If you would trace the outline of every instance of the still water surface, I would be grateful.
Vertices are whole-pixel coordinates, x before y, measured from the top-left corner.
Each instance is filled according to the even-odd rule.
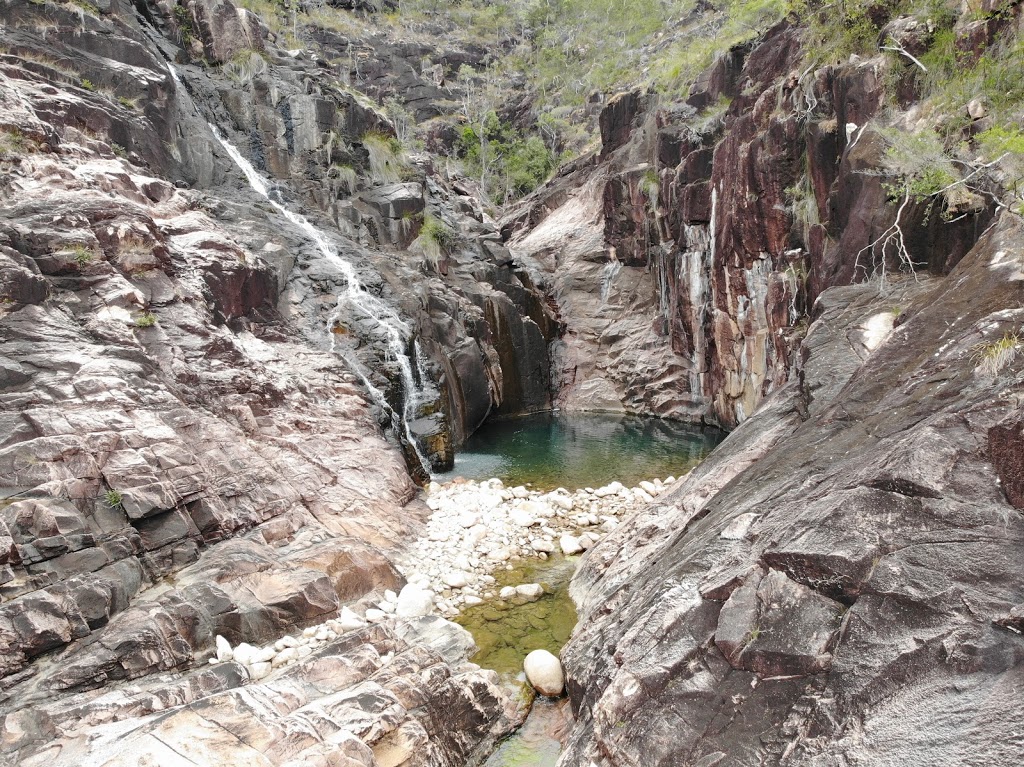
[[[472,436],[456,456],[454,470],[434,477],[440,483],[459,477],[476,480],[498,477],[508,486],[531,483],[538,489],[599,487],[615,480],[632,488],[640,481],[684,474],[697,464],[725,435],[719,430],[653,418],[593,413],[543,413],[487,423]]]

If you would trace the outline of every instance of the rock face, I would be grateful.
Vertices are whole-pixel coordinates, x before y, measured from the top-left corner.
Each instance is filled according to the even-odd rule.
[[[433,649],[437,626],[398,630],[377,607],[382,593],[405,585],[394,559],[428,517],[400,452],[379,428],[380,403],[370,403],[364,375],[401,414],[408,399],[388,333],[398,326],[417,384],[416,413],[439,461],[492,410],[533,409],[547,404],[546,343],[558,331],[549,309],[511,263],[494,226],[474,207],[422,171],[406,183],[375,181],[358,140],[368,132],[392,130],[387,118],[320,78],[315,61],[282,55],[253,16],[226,2],[134,5],[117,1],[86,7],[10,2],[0,34],[0,699],[0,761],[22,764],[181,763],[401,764],[415,757],[452,764],[473,760],[512,725],[507,698],[491,676],[466,663],[467,643]],[[294,195],[320,203],[323,237],[395,317],[394,326],[352,309],[347,271],[312,236],[250,189],[206,122],[219,124],[262,174],[284,181],[270,195],[292,210],[303,208]],[[406,248],[416,231],[406,217],[430,209],[462,237],[442,270]],[[340,615],[344,626],[363,633],[323,646],[286,646],[264,659],[261,646]],[[360,169],[350,187],[325,170],[347,158]],[[225,67],[202,69],[186,62],[199,53]],[[349,236],[330,231],[330,218],[347,221]],[[344,216],[333,203],[363,197]],[[176,78],[164,57],[180,62]]]
[[[732,428],[750,416],[766,396],[789,381],[803,324],[815,299],[828,287],[900,271],[900,258],[879,243],[897,214],[877,173],[884,149],[880,136],[865,125],[880,108],[886,64],[881,58],[813,70],[801,59],[800,31],[783,24],[767,33],[759,43],[731,51],[698,80],[686,105],[659,104],[653,96],[627,92],[610,100],[600,118],[602,152],[577,161],[507,216],[502,225],[512,250],[554,297],[567,330],[552,350],[557,403],[568,408],[598,408],[698,419]],[[901,216],[908,254],[920,270],[944,275],[964,256],[992,218],[992,209],[984,204],[945,219],[925,203],[910,205]]]
[[[563,652],[569,694],[579,720],[561,764],[830,765],[861,763],[1012,763],[1023,746],[1024,711],[1014,692],[1024,679],[1020,626],[1024,530],[1015,485],[1019,402],[1011,392],[1022,373],[1019,359],[994,376],[978,367],[977,340],[993,341],[1024,320],[1024,226],[1004,215],[947,277],[900,283],[880,295],[876,284],[830,289],[817,301],[818,320],[809,328],[800,377],[774,394],[701,465],[647,510],[629,519],[587,554],[571,589],[582,610],[580,626]],[[879,333],[867,332],[895,305],[900,307],[898,327]]]

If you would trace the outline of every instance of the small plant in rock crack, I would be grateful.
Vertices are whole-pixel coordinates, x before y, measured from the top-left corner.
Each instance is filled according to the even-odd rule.
[[[440,220],[428,215],[424,219],[417,240],[427,258],[436,270],[443,256],[449,255],[457,243],[457,236],[455,232]]]
[[[122,494],[115,490],[107,490],[104,495],[104,500],[107,506],[111,508],[116,508],[121,506],[123,498]]]
[[[156,315],[151,312],[144,312],[134,319],[134,323],[137,328],[146,328],[153,327],[157,321]]]
[[[80,80],[80,87],[86,90],[91,91],[95,91],[96,87],[92,81],[88,79],[84,78]]]
[[[91,263],[94,260],[95,256],[94,252],[89,248],[83,245],[76,245],[71,248],[72,258],[79,267],[84,267]]]
[[[1013,362],[1021,345],[1021,338],[1017,332],[1007,331],[999,340],[979,343],[973,349],[977,372],[990,377],[996,377],[1002,370]]]

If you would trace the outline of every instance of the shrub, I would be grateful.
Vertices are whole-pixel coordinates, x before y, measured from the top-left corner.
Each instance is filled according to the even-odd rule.
[[[94,260],[95,254],[93,250],[83,245],[77,244],[71,247],[73,261],[80,267],[84,267],[89,264]]]
[[[263,53],[253,49],[245,49],[237,53],[230,62],[226,62],[222,67],[223,73],[233,82],[239,85],[248,85],[255,78],[265,74],[268,70],[268,65]]]
[[[347,194],[351,194],[355,191],[358,179],[356,170],[350,165],[339,163],[334,163],[331,168],[331,173],[345,186]]]
[[[457,243],[457,236],[455,232],[440,220],[428,214],[424,218],[417,240],[428,260],[436,269],[444,254],[448,256]]]
[[[980,343],[973,348],[974,359],[978,372],[984,375],[995,377],[1007,366],[1013,362],[1021,343],[1021,337],[1015,332],[1008,331],[997,341]]]
[[[111,508],[116,508],[122,505],[123,497],[121,493],[115,490],[107,490],[104,495],[104,500],[107,506]]]
[[[496,203],[503,204],[526,195],[549,177],[555,166],[556,159],[548,147],[539,136],[522,137],[509,123],[500,122],[492,111],[486,118],[481,129],[465,125],[457,143],[457,151],[464,164],[467,174],[488,182],[487,187],[488,196]],[[483,141],[478,130],[484,130]]]
[[[379,183],[387,184],[400,182],[405,164],[401,146],[396,138],[377,131],[371,131],[362,136],[362,144],[368,153],[371,176]]]
[[[80,87],[88,91],[95,91],[96,87],[89,79],[82,78],[80,82]]]
[[[146,328],[153,327],[157,321],[156,315],[151,312],[145,312],[136,317],[134,323],[137,328]]]

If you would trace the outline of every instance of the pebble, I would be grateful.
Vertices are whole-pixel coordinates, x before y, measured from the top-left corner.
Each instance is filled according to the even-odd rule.
[[[507,488],[497,479],[479,482],[429,483],[426,502],[432,512],[422,538],[415,540],[399,563],[410,584],[445,598],[431,599],[430,611],[448,614],[470,605],[495,582],[491,572],[511,568],[523,559],[543,559],[555,553],[578,554],[592,547],[603,535],[617,528],[623,520],[664,492],[662,480],[645,481],[632,489],[617,481],[596,489],[539,491],[526,484]],[[399,618],[404,617],[400,608],[395,611]]]

